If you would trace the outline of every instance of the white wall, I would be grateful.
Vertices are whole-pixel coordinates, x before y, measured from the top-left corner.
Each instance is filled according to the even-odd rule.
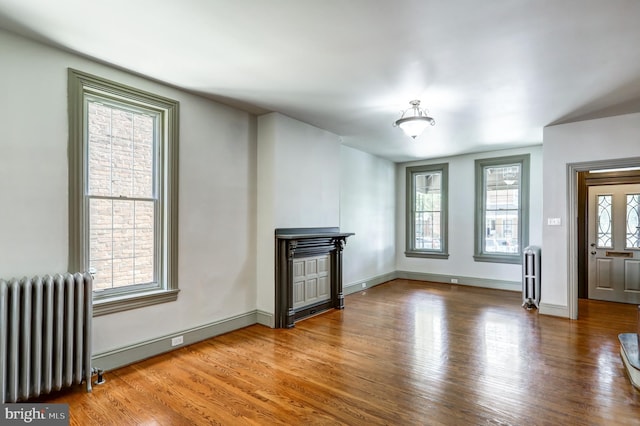
[[[340,225],[340,140],[337,135],[277,113],[271,113],[258,117],[258,162],[257,167],[258,189],[257,206],[258,210],[257,225],[257,308],[266,314],[273,314],[275,303],[275,245],[274,232],[276,228],[336,227]]]
[[[404,163],[397,166],[397,218],[396,236],[397,240],[396,261],[397,270],[402,271],[467,277],[516,282],[522,282],[522,265],[476,262],[473,258],[474,253],[475,169],[475,159],[524,154],[530,154],[530,185],[529,244],[541,245],[542,239],[541,235],[542,193],[542,146],[535,146],[527,148],[497,151],[444,158],[427,161]],[[408,257],[404,256],[406,235],[405,227],[406,223],[406,168],[411,165],[449,163],[449,204],[448,209],[449,219],[448,230],[449,258],[445,260]]]
[[[67,67],[71,67],[180,101],[179,270],[180,293],[178,301],[94,318],[94,353],[99,353],[188,329],[255,310],[256,209],[256,119],[249,114],[115,69],[107,66],[0,31],[0,81],[2,86],[0,102],[0,205],[0,236],[0,277],[7,278],[66,271],[68,263]]]
[[[543,231],[542,279],[541,302],[552,307],[559,314],[569,317],[569,278],[568,259],[569,238],[567,222],[577,219],[568,217],[569,202],[568,179],[568,165],[577,163],[621,159],[640,156],[640,114],[624,115],[553,126],[544,129],[544,146],[543,215],[545,224]],[[561,218],[563,226],[546,226],[546,218]]]
[[[340,152],[341,173],[340,212],[340,228],[346,232],[353,232],[357,235],[348,238],[343,255],[343,284],[345,288],[351,285],[361,283],[395,271],[395,198],[396,184],[394,163],[349,147],[343,146]]]

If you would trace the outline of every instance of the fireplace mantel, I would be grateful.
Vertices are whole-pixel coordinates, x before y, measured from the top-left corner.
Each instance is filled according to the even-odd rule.
[[[328,309],[344,309],[344,299],[342,283],[342,253],[347,237],[355,234],[342,232],[336,227],[329,228],[280,228],[275,230],[276,248],[276,271],[275,328],[290,328],[295,325],[295,321]],[[327,254],[330,259],[330,281],[331,295],[329,300],[294,309],[293,290],[293,266],[294,260]]]

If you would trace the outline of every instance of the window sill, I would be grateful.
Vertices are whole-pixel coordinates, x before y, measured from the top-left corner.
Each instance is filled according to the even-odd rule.
[[[499,263],[510,264],[522,264],[522,255],[513,255],[511,256],[499,255],[483,254],[479,255],[477,254],[472,257],[474,257],[474,261],[479,262]]]
[[[416,251],[405,251],[405,256],[408,257],[426,258],[439,259],[448,259],[450,254],[446,253],[432,252]]]
[[[93,316],[95,317],[153,305],[162,303],[166,303],[176,301],[179,293],[178,289],[163,291],[157,291],[146,293],[111,298],[98,301],[94,300],[93,305]]]

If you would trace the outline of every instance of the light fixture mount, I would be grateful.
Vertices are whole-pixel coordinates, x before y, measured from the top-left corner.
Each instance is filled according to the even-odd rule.
[[[414,139],[420,135],[428,125],[435,126],[435,121],[433,118],[428,116],[428,112],[420,107],[420,100],[413,100],[409,102],[411,107],[403,111],[401,117],[393,123],[395,127],[400,127],[406,134]]]

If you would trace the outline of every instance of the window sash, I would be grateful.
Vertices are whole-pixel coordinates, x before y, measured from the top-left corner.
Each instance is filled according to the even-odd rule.
[[[447,198],[448,164],[438,164],[436,165],[416,166],[407,168],[407,216],[406,255],[417,257],[447,258]]]
[[[146,282],[141,283],[136,280],[136,266],[142,257],[134,255],[130,257],[133,263],[133,268],[132,272],[133,280],[130,284],[122,285],[113,285],[113,277],[111,281],[112,287],[100,288],[100,284],[97,278],[99,275],[95,267],[95,261],[101,259],[95,259],[91,256],[92,248],[90,240],[93,234],[93,230],[91,226],[91,214],[87,213],[86,217],[88,222],[87,226],[88,232],[87,239],[87,243],[89,270],[94,276],[94,299],[102,299],[112,297],[116,295],[142,291],[159,290],[164,288],[161,281],[160,274],[162,244],[159,232],[160,225],[158,219],[158,201],[153,199],[130,198],[118,197],[102,197],[86,196],[85,199],[86,212],[91,212],[91,202],[95,200],[100,200],[120,202],[133,202],[140,201],[153,203],[153,241],[152,266],[151,270],[152,274],[152,279]],[[115,254],[112,247],[110,257],[112,264],[112,269],[116,267],[115,263],[116,259],[123,259]],[[130,228],[118,228],[112,226],[109,230],[113,232],[120,230],[130,230]],[[136,241],[134,237],[134,248]],[[110,258],[104,258],[103,261]]]
[[[99,300],[144,291],[165,289],[159,276],[163,260],[161,254],[163,250],[159,207],[163,202],[161,182],[159,176],[162,168],[158,166],[159,154],[159,148],[162,144],[162,137],[159,124],[162,119],[161,114],[148,108],[137,106],[128,105],[118,101],[90,93],[85,93],[83,105],[84,134],[83,139],[85,156],[84,175],[84,199],[86,239],[87,263],[96,280],[94,284],[94,299]],[[93,134],[89,128],[90,120],[90,105],[99,105],[109,108],[112,116],[114,110],[132,113],[134,120],[136,116],[147,116],[152,119],[151,162],[151,197],[128,196],[113,192],[113,186],[110,191],[112,195],[98,195],[91,191],[91,178],[90,156],[92,148],[90,138]],[[134,254],[128,258],[118,257],[113,242],[110,250],[111,270],[109,274],[111,287],[101,287],[100,274],[96,274],[95,262],[91,255],[93,249],[92,245],[91,204],[93,200],[102,200],[114,202],[133,202],[134,218],[135,222],[135,206],[136,201],[153,203],[152,232],[153,236],[152,271],[153,279],[145,283],[137,283],[135,279],[136,273],[136,260],[141,260]],[[122,283],[118,285],[115,271],[124,261],[131,259],[131,282],[127,284]],[[110,178],[113,185],[114,161],[112,153],[109,159]],[[110,149],[113,150],[114,129],[110,126],[109,143]],[[135,137],[131,135],[132,156],[135,152]],[[118,230],[124,229],[115,227],[112,222],[111,229],[112,236]],[[135,186],[133,176],[130,185]],[[135,196],[135,188],[131,187],[131,191]],[[135,223],[133,243],[135,247]],[[135,156],[132,160],[132,168],[134,160]],[[110,216],[113,222],[114,216]]]
[[[520,163],[483,166],[483,181],[484,203],[483,214],[485,223],[491,221],[491,226],[483,235],[482,247],[483,253],[492,254],[519,255],[519,229],[513,236],[513,222],[518,223],[521,215],[520,179],[521,173]],[[506,226],[510,227],[510,232],[507,232]]]
[[[442,171],[435,171],[433,172],[420,172],[414,174],[414,204],[414,236],[413,247],[417,250],[435,251],[440,252],[442,247],[441,234],[441,215],[442,207],[441,203],[442,187]],[[425,180],[424,185],[419,185],[418,180]],[[432,186],[427,182],[437,182]]]
[[[529,154],[525,155],[476,160],[476,207],[475,260],[480,261],[504,263],[521,263],[522,252],[528,241],[528,196],[529,174]]]

